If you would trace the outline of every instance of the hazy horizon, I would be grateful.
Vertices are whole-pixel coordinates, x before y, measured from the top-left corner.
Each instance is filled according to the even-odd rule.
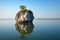
[[[60,20],[60,18],[34,18],[34,20]],[[0,20],[15,20],[15,18],[0,18]]]

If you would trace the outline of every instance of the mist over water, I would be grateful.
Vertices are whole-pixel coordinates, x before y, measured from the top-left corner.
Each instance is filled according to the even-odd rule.
[[[50,19],[52,20],[48,19],[50,20],[37,19],[34,20],[33,23],[27,23],[29,24],[25,23],[21,23],[23,24],[17,23],[16,24],[15,20],[1,20],[0,18],[0,40],[60,40],[60,20],[56,19],[58,20],[54,20]]]

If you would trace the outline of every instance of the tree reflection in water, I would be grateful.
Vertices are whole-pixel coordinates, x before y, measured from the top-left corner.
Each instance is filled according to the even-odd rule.
[[[34,25],[32,25],[34,24],[29,22],[27,23],[17,23],[15,24],[16,28],[16,29],[20,34],[20,38],[23,40],[24,40],[24,38],[32,32],[33,32]]]

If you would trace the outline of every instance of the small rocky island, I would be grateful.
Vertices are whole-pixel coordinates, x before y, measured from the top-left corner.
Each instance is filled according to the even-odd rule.
[[[15,18],[16,20],[16,22],[33,22],[34,16],[33,17],[33,12],[31,10],[27,10],[26,7],[26,6],[21,5],[20,7],[20,11],[17,12],[19,13],[17,13]]]

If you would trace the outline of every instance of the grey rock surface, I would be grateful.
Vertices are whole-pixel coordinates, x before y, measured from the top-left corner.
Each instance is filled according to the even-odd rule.
[[[16,18],[16,22],[23,22],[27,21],[30,22],[31,21],[32,22],[34,18],[33,13],[32,11],[27,12],[29,13],[25,12],[21,12],[19,11],[16,15],[15,20]]]

